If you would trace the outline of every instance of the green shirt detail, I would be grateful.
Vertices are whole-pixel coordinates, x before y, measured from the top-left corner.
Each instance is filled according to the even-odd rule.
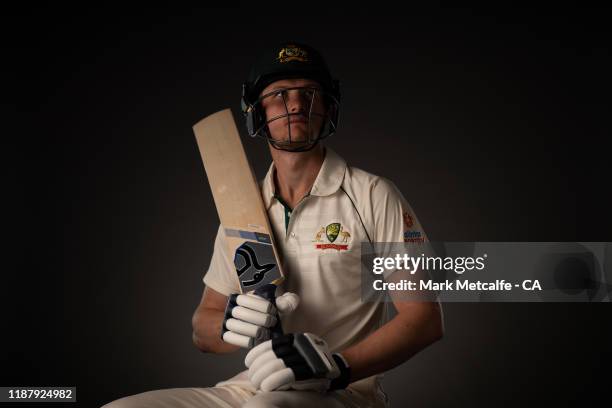
[[[274,197],[283,205],[285,213],[285,229],[287,232],[289,221],[291,216],[292,210],[288,204],[278,195],[275,194]]]

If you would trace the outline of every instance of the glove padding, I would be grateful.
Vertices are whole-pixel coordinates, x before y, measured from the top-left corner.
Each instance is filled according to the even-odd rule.
[[[284,314],[294,310],[299,302],[297,295],[292,293],[286,293],[276,299],[276,305],[260,296],[253,294],[233,294],[229,297],[225,312],[221,336],[225,342],[246,348],[252,347],[270,339],[270,328],[275,326],[279,318],[279,312]]]
[[[248,375],[250,380],[255,387],[264,391],[272,391],[292,389],[301,390],[310,390],[320,392],[346,388],[349,383],[350,369],[345,359],[339,353],[331,354],[325,341],[312,333],[301,333],[297,334],[289,334],[261,343],[250,351],[245,358],[245,365],[249,368]]]

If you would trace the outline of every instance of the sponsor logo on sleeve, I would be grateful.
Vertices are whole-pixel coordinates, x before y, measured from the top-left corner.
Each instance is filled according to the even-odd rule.
[[[404,242],[419,243],[424,242],[424,238],[422,232],[411,228],[414,226],[414,217],[406,211],[403,214],[403,218],[405,229],[404,234]]]
[[[403,214],[404,225],[406,226],[406,229],[411,229],[414,224],[414,219],[406,210]]]
[[[409,231],[404,231],[404,242],[420,243],[424,242],[424,237],[422,236],[422,232],[414,230],[407,230]]]

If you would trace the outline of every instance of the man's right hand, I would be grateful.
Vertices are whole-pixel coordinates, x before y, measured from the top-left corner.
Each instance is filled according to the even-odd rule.
[[[270,339],[270,328],[274,327],[279,318],[279,312],[284,314],[295,310],[299,302],[298,296],[293,293],[286,293],[276,299],[275,305],[261,297],[253,294],[232,294],[228,299],[222,329],[222,337],[225,342],[245,348],[250,348]]]

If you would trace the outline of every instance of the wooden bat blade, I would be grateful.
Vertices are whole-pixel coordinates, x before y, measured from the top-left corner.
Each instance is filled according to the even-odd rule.
[[[227,109],[208,116],[193,126],[196,139],[221,223],[225,232],[229,253],[233,255],[237,278],[243,293],[255,290],[268,284],[279,284],[283,279],[283,274],[266,211],[261,195],[259,186],[246,156],[231,110]]]

